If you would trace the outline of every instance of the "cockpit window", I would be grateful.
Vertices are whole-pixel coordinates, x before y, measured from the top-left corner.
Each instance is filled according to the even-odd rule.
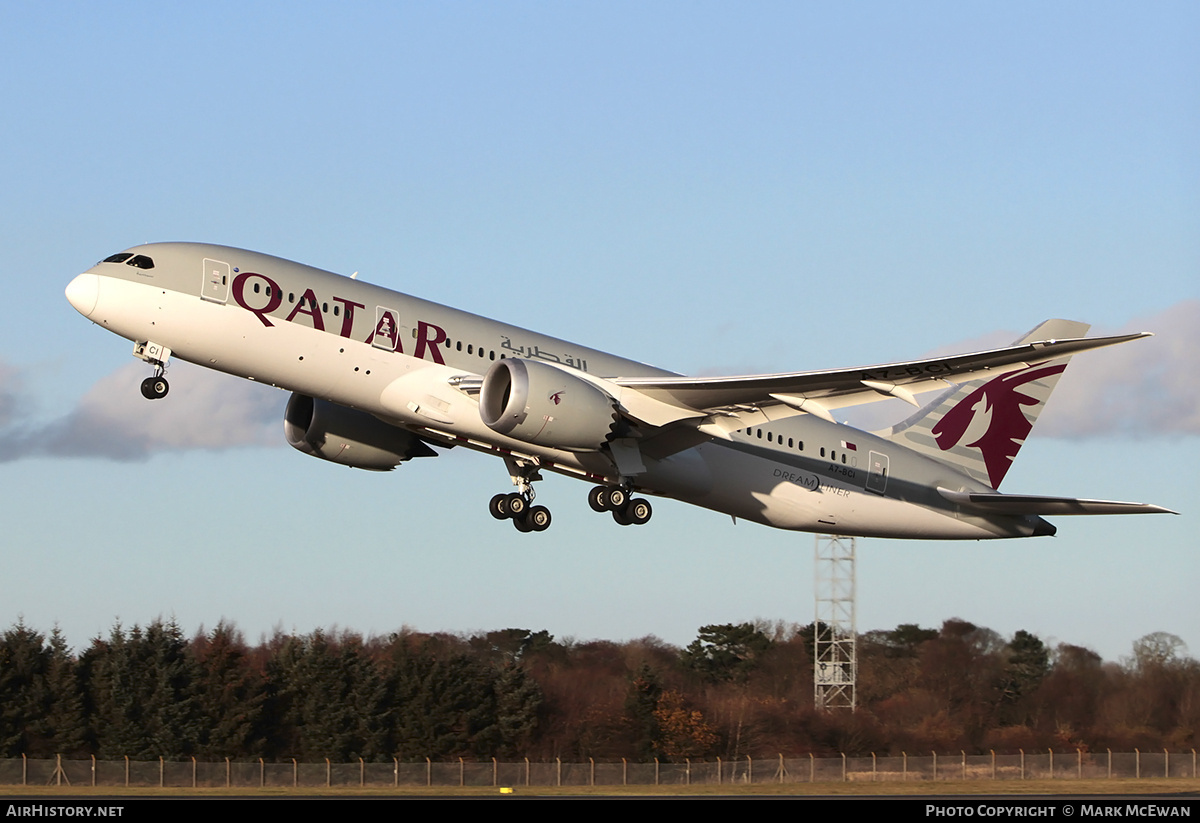
[[[139,254],[132,257],[126,264],[132,266],[142,269],[150,269],[154,268],[154,263],[151,257]]]
[[[118,253],[104,259],[102,262],[107,263],[120,263],[124,262],[134,255],[128,252],[124,252],[122,253]]]

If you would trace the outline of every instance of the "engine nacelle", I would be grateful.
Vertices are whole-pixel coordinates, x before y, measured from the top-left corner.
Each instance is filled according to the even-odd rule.
[[[329,461],[357,468],[376,471],[389,471],[412,457],[436,456],[436,452],[414,434],[383,422],[371,414],[300,394],[293,393],[285,410],[284,428],[287,442],[301,452]]]
[[[480,397],[480,411],[483,422],[494,431],[532,444],[572,451],[593,451],[599,449],[612,435],[618,416],[616,401],[601,389],[562,370],[541,362],[518,359],[504,359],[495,362],[484,377]]]

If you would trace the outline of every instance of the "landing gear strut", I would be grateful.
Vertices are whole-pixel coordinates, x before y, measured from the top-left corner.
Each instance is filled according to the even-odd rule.
[[[621,525],[643,525],[652,517],[652,508],[650,502],[641,498],[632,498],[628,489],[621,487],[596,486],[588,494],[588,505],[596,512],[610,511],[614,521]]]
[[[170,348],[148,341],[135,343],[134,350],[134,356],[152,365],[155,369],[154,376],[143,380],[140,387],[143,397],[150,400],[155,400],[166,396],[169,390],[169,384],[164,376],[166,368],[171,352]]]
[[[500,520],[511,519],[519,532],[540,532],[548,528],[552,519],[549,509],[539,505],[531,505],[535,495],[532,483],[541,478],[536,466],[510,458],[506,458],[512,480],[518,488],[517,492],[495,495],[489,502],[489,511],[493,517]]]

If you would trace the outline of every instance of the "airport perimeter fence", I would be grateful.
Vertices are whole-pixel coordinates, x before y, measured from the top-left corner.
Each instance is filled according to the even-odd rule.
[[[168,761],[37,759],[0,759],[0,786],[107,786],[196,788],[315,787],[386,787],[694,785],[800,783],[1149,778],[1197,778],[1197,756],[1195,749],[1185,753],[1059,752],[975,755],[872,756],[740,758],[736,760],[661,762],[465,761],[382,762],[318,763],[248,761]]]

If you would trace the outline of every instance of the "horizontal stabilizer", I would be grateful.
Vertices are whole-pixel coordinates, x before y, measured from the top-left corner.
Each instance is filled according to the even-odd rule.
[[[938,492],[946,499],[965,508],[973,509],[982,513],[1015,515],[1087,515],[1110,514],[1162,513],[1178,514],[1173,511],[1156,505],[1128,502],[1080,499],[1076,498],[988,493],[957,492],[939,487]]]

